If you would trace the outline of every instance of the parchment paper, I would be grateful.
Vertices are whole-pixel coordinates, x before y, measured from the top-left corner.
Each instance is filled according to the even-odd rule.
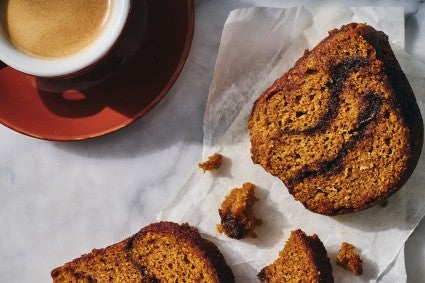
[[[389,34],[397,57],[413,88],[423,116],[425,93],[425,66],[403,52],[404,40],[404,29],[403,10],[397,7],[379,8],[350,8],[331,0],[318,8],[300,7],[287,9],[269,8],[252,8],[235,10],[229,16],[224,27],[213,81],[211,85],[204,123],[204,158],[215,152],[221,152],[225,158],[222,167],[216,171],[204,173],[196,167],[190,178],[164,210],[158,215],[158,219],[174,221],[181,223],[186,222],[197,227],[203,235],[217,244],[234,272],[238,282],[258,282],[256,275],[260,269],[275,260],[292,230],[301,228],[308,234],[317,233],[327,249],[332,263],[335,282],[402,282],[406,280],[402,248],[407,238],[425,214],[425,191],[420,187],[424,179],[425,158],[421,156],[418,166],[409,180],[401,190],[390,198],[387,207],[376,206],[361,212],[334,217],[323,216],[308,211],[290,195],[282,182],[251,162],[249,135],[246,124],[254,101],[272,82],[292,66],[306,48],[310,48],[327,35],[327,31],[353,21],[363,21]],[[220,222],[218,209],[225,196],[232,188],[239,187],[246,181],[256,184],[259,199],[255,209],[256,215],[263,219],[263,225],[257,228],[258,239],[234,240],[217,233],[216,224]],[[336,254],[343,240],[352,243],[359,249],[364,263],[364,275],[357,277],[335,265]]]

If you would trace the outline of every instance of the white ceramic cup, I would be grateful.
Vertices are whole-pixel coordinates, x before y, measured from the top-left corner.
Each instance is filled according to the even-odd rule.
[[[0,60],[14,69],[27,74],[38,77],[65,77],[80,73],[84,70],[88,69],[102,59],[111,49],[120,36],[126,24],[130,11],[132,0],[111,0],[112,4],[108,20],[100,35],[87,47],[74,55],[68,57],[56,59],[47,59],[34,57],[23,52],[16,48],[0,33]]]

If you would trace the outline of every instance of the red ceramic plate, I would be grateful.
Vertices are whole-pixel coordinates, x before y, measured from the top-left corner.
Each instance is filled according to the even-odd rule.
[[[47,140],[66,141],[81,140],[105,135],[128,125],[146,113],[159,102],[170,89],[177,78],[187,58],[193,37],[194,21],[194,7],[193,0],[150,0],[144,1],[136,0],[128,26],[128,30],[102,64],[83,75],[69,79],[40,79],[20,73],[9,67],[4,67],[0,61],[0,122],[11,129],[30,136]]]

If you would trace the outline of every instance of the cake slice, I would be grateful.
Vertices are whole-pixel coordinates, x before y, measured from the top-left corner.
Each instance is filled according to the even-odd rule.
[[[334,282],[332,274],[332,267],[325,248],[323,244],[317,235],[308,236],[300,229],[292,231],[292,232],[283,249],[279,254],[279,257],[271,264],[263,268],[258,275],[259,281],[266,283],[300,282],[311,283],[315,283],[319,282],[324,283],[330,283]]]
[[[171,222],[159,222],[146,226],[135,235],[120,242],[103,249],[97,249],[53,270],[51,274],[54,283],[83,282],[141,282],[145,283],[174,282],[202,282],[209,283],[214,282],[229,283],[234,282],[234,276],[217,247],[211,242],[203,238],[196,229],[186,224],[181,225]]]
[[[254,204],[258,199],[255,195],[255,185],[251,183],[247,182],[243,184],[242,188],[238,188],[232,189],[230,193],[225,198],[221,205],[219,212],[221,223],[216,226],[219,233],[225,233],[228,237],[236,239],[251,238],[256,238],[255,227],[262,224],[262,220],[255,217],[254,214]]]
[[[326,215],[332,215],[358,211],[382,202],[400,188],[410,176],[418,161],[423,141],[423,124],[421,115],[412,90],[396,59],[385,34],[365,24],[352,23],[331,31],[312,51],[306,51],[290,70],[274,82],[256,101],[248,124],[250,135],[252,160],[283,181],[291,194],[309,210]]]

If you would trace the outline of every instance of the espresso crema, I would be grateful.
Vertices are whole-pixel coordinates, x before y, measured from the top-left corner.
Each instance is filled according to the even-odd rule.
[[[0,0],[0,30],[3,36],[9,40],[12,45],[24,52],[32,56],[44,58],[62,58],[71,56],[78,53],[86,48],[98,38],[102,31],[108,20],[112,3],[112,0]]]

